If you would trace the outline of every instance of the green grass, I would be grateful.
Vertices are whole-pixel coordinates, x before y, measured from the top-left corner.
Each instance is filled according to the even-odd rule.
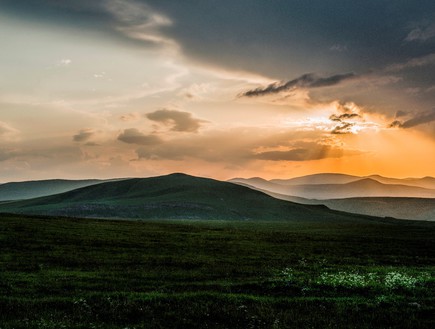
[[[14,215],[0,215],[0,328],[270,328],[434,328],[435,322],[435,224],[420,222],[346,222],[332,221],[322,222],[186,221],[112,221],[106,220],[29,217]]]

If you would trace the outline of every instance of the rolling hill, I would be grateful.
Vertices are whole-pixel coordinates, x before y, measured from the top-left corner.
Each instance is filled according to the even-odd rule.
[[[79,188],[106,182],[102,180],[91,179],[87,180],[75,180],[54,179],[50,180],[29,181],[19,182],[12,182],[0,184],[0,201],[20,200],[33,198],[56,194],[65,192]]]
[[[27,200],[18,201],[0,204],[0,212],[40,215],[111,218],[170,219],[205,219],[276,220],[314,221],[319,220],[365,220],[373,218],[336,212],[322,206],[301,205],[276,199],[258,191],[231,183],[190,176],[183,174],[173,174],[165,176],[129,179],[104,183],[85,187],[56,195]]]

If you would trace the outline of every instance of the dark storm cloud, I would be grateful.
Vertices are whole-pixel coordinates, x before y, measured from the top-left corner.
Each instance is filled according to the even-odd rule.
[[[193,117],[191,113],[181,111],[165,109],[162,109],[146,114],[146,117],[150,120],[172,126],[171,130],[181,132],[192,132],[196,133],[202,125],[200,124],[207,122]]]
[[[325,78],[319,77],[313,74],[305,74],[295,79],[289,81],[285,83],[274,83],[267,86],[263,88],[258,88],[244,92],[240,96],[252,97],[253,96],[263,96],[282,92],[292,90],[296,88],[307,88],[305,89],[333,86],[338,84],[345,80],[347,80],[355,77],[355,73],[348,73],[344,74],[339,74],[330,76]]]
[[[117,139],[122,142],[130,144],[145,145],[156,145],[161,143],[162,141],[158,136],[154,135],[147,135],[134,128],[129,128],[131,129],[125,129],[124,132],[119,135]]]
[[[396,120],[392,122],[389,126],[391,128],[397,127],[402,128],[409,128],[417,126],[422,124],[429,123],[435,121],[435,109],[432,110],[432,111],[424,113],[419,114],[408,120],[401,122],[403,121]]]
[[[6,14],[34,19],[57,25],[66,25],[85,30],[91,28],[131,42],[131,37],[114,32],[115,16],[107,10],[110,5],[134,3],[148,6],[170,18],[176,24],[160,29],[166,36],[177,41],[187,56],[214,65],[250,71],[282,79],[301,70],[320,71],[364,71],[371,68],[379,68],[411,58],[425,55],[434,51],[433,24],[433,14],[435,10],[435,2],[431,0],[420,0],[417,6],[414,2],[401,0],[392,2],[388,0],[354,2],[346,0],[326,1],[322,0],[302,1],[277,0],[272,2],[258,0],[184,1],[138,0],[132,1],[88,0],[1,0],[0,11]],[[144,17],[132,15],[122,23],[130,25],[141,23]],[[344,47],[346,51],[330,51]],[[424,40],[424,42],[412,42],[415,40]]]

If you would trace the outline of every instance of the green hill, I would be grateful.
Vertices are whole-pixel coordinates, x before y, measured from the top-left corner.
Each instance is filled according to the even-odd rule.
[[[49,180],[28,181],[20,182],[12,182],[0,184],[0,201],[23,200],[61,193],[83,187],[93,185],[104,182],[104,180],[88,179],[90,180],[74,180],[54,179]]]
[[[369,217],[353,215],[332,211],[323,206],[302,205],[275,199],[261,192],[231,183],[190,176],[183,174],[172,174],[166,176],[129,179],[98,184],[55,195],[33,199],[0,204],[0,212],[19,213],[24,214],[80,217],[113,218],[166,219],[214,219],[267,220],[364,220]]]

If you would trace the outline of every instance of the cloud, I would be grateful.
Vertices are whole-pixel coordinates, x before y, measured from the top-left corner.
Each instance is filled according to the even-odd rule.
[[[405,41],[409,42],[416,41],[424,42],[431,38],[435,37],[435,24],[430,24],[432,25],[417,27],[410,31],[405,39]]]
[[[83,142],[87,141],[95,134],[94,130],[90,129],[81,129],[77,134],[73,136],[73,141],[76,142]]]
[[[347,122],[342,122],[342,123],[334,127],[334,128],[331,132],[331,134],[348,134],[352,133],[352,130],[350,130],[354,127],[355,123]]]
[[[120,116],[119,119],[122,121],[129,122],[133,121],[137,121],[142,117],[140,113],[136,112],[131,112],[133,113],[128,113]]]
[[[0,148],[0,162],[9,160],[15,157],[16,156],[16,152],[13,150]]]
[[[117,23],[116,29],[129,38],[142,41],[149,44],[162,46],[174,50],[178,50],[178,44],[173,40],[160,33],[159,29],[164,27],[171,26],[173,23],[170,18],[157,12],[148,5],[136,1],[122,0],[107,0],[103,2],[105,10],[109,13],[116,19]]]
[[[345,150],[342,148],[335,146],[322,144],[322,143],[314,141],[315,142],[302,142],[294,144],[296,147],[289,150],[280,150],[260,152],[253,155],[254,158],[263,160],[276,161],[303,161],[318,160],[328,158],[339,158],[348,155],[354,155],[361,154],[361,152],[352,150]]]
[[[358,127],[362,130],[363,117],[361,113],[362,112],[361,108],[354,103],[351,102],[343,104],[338,102],[337,106],[337,110],[343,113],[339,114],[332,114],[328,119],[338,124],[332,129],[331,134],[347,134],[354,133],[354,128],[358,122],[359,126]]]
[[[433,110],[429,112],[423,113],[417,115],[412,118],[405,121],[394,120],[389,126],[391,128],[396,128],[394,127],[403,128],[410,128],[419,125],[432,122],[435,121],[435,109],[433,109]]]
[[[67,58],[59,60],[56,64],[56,66],[60,67],[64,67],[69,66],[72,62],[72,60],[70,59],[65,59]]]
[[[318,88],[332,86],[337,85],[346,80],[352,79],[357,76],[353,73],[349,73],[333,75],[328,77],[319,77],[314,74],[305,74],[295,79],[289,81],[285,83],[280,83],[276,82],[269,85],[265,87],[261,87],[247,91],[241,94],[240,97],[245,97],[262,96],[293,90],[299,88],[309,89],[314,88]]]
[[[361,116],[359,114],[355,113],[343,113],[345,114],[337,115],[334,114],[329,117],[329,119],[332,121],[336,121],[340,122],[344,119],[361,118]]]
[[[130,144],[145,145],[155,145],[161,143],[162,143],[162,141],[158,136],[154,135],[146,135],[134,128],[129,128],[131,129],[125,129],[124,132],[119,135],[117,139],[122,142]]]
[[[395,115],[396,118],[402,117],[407,115],[408,113],[401,110],[398,110]]]
[[[146,117],[150,120],[161,123],[168,126],[172,126],[170,130],[174,131],[183,132],[190,132],[197,133],[202,124],[208,121],[203,120],[194,118],[191,113],[187,112],[180,111],[174,110],[162,109],[146,114]]]
[[[19,133],[19,131],[13,127],[6,123],[0,121],[0,141],[2,140],[11,141],[16,139]]]
[[[333,136],[325,138],[322,132],[313,132],[288,130],[281,132],[277,132],[271,129],[267,131],[257,128],[239,128],[220,131],[210,131],[200,135],[186,135],[182,138],[172,139],[156,145],[145,145],[136,150],[137,159],[182,161],[188,159],[194,159],[213,163],[222,162],[233,165],[243,166],[253,161],[263,160],[278,161],[303,161],[318,160],[326,158],[337,158],[351,155],[362,154],[358,151],[345,149],[342,144]]]
[[[405,62],[393,64],[388,66],[385,71],[400,71],[406,69],[420,67],[435,64],[435,53],[432,53],[427,55],[413,58]]]

